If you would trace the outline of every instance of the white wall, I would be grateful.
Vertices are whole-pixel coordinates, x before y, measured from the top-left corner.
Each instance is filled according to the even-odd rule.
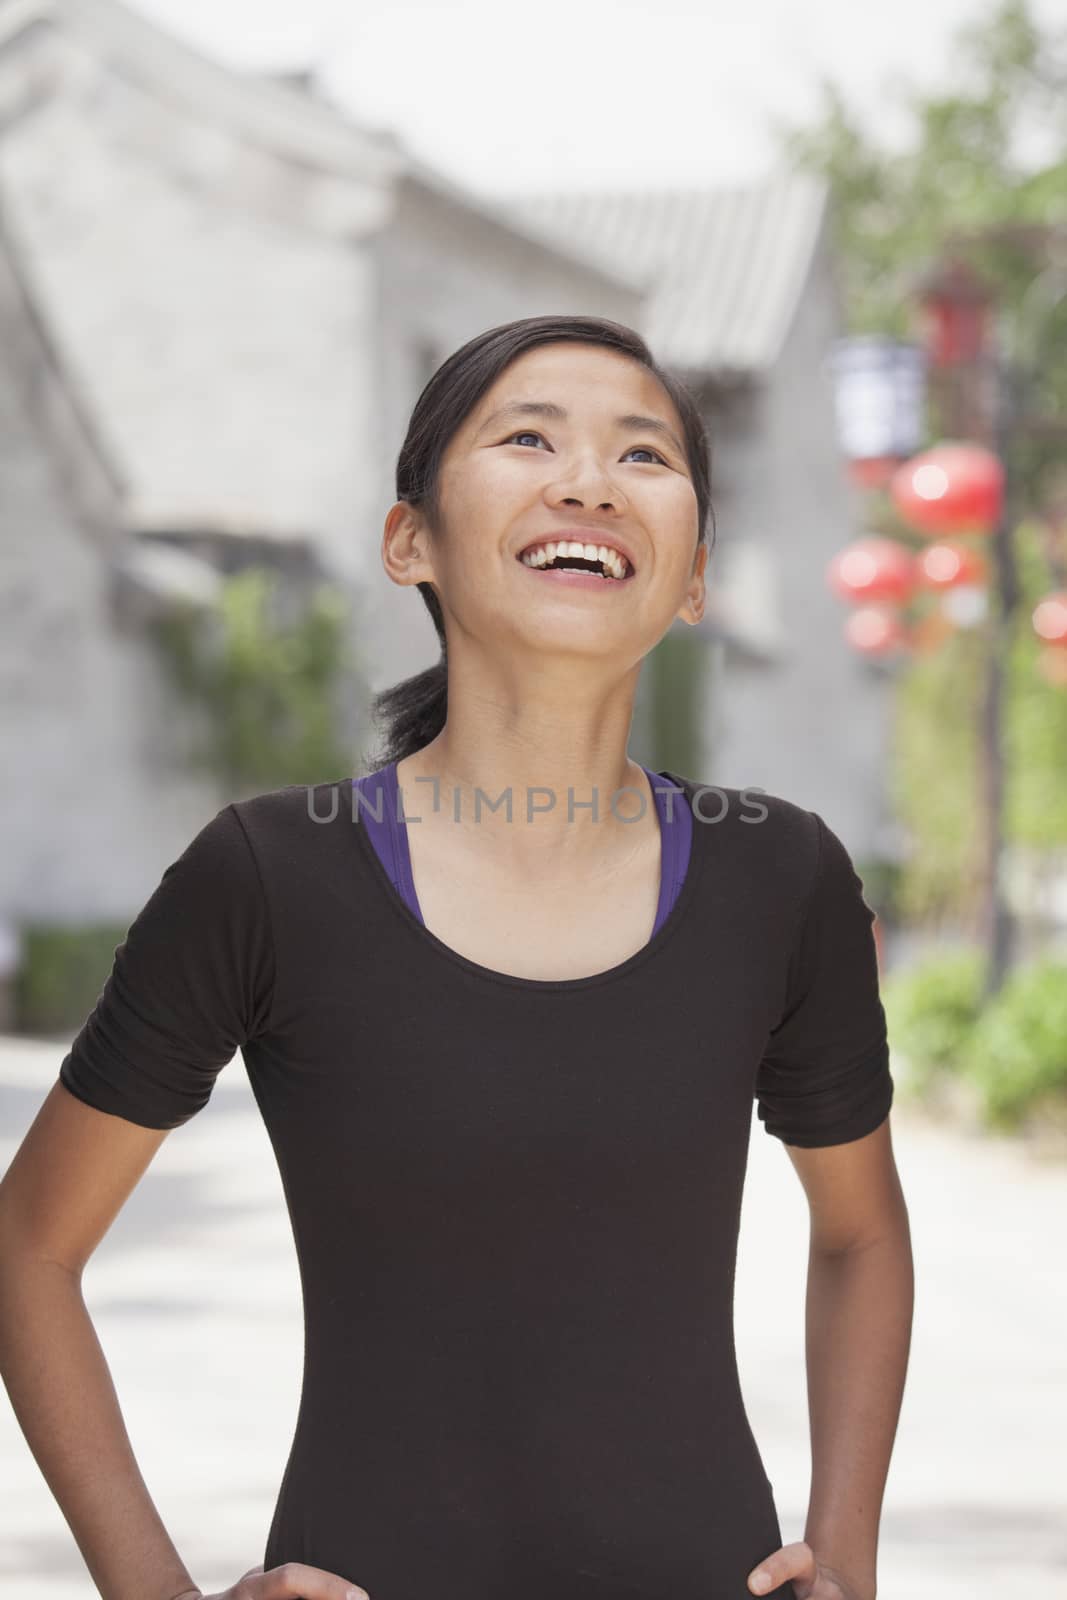
[[[107,551],[80,521],[64,487],[64,471],[35,422],[36,401],[51,377],[43,367],[28,373],[21,362],[25,331],[11,328],[12,302],[0,294],[0,773],[0,920],[57,922],[132,917],[167,865],[222,802],[212,786],[183,772],[173,758],[182,729],[153,657],[138,632],[116,632],[110,623]]]

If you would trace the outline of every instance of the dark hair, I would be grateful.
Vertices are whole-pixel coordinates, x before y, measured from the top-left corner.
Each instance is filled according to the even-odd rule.
[[[702,416],[693,395],[679,378],[659,366],[641,335],[623,324],[593,316],[549,315],[522,319],[488,329],[459,348],[434,372],[416,401],[396,466],[396,498],[421,508],[433,529],[440,526],[438,484],[440,463],[450,440],[484,394],[514,359],[537,345],[564,340],[600,345],[630,357],[652,372],[672,400],[682,422],[687,459],[698,502],[698,545],[704,541],[709,514],[714,525],[710,491],[710,449]],[[367,770],[376,770],[428,746],[445,725],[447,710],[447,646],[442,608],[432,586],[424,581],[416,586],[432,618],[442,648],[438,663],[373,696],[373,718],[386,726],[385,738]]]

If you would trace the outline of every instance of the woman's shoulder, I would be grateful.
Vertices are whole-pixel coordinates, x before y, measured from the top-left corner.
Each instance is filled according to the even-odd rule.
[[[736,884],[738,894],[776,906],[797,904],[809,894],[819,875],[825,825],[817,814],[795,800],[755,785],[733,786],[671,770],[665,774],[684,789],[692,817],[694,846],[715,863],[713,879],[717,887],[726,881]]]
[[[357,814],[351,775],[324,781],[286,785],[245,796],[232,802],[230,807],[241,823],[256,853],[262,856],[282,851],[290,858],[309,852],[318,854],[337,838],[341,827],[354,821]]]
[[[757,785],[738,787],[723,784],[711,779],[699,778],[670,769],[661,769],[662,773],[686,791],[695,818],[699,821],[715,822],[732,818],[739,826],[749,827],[770,822],[776,827],[796,835],[798,839],[816,840],[819,821],[817,814],[797,802],[781,794],[771,792]]]

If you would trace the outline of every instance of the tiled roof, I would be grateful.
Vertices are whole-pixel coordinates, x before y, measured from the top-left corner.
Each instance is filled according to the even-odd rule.
[[[658,358],[685,371],[716,373],[757,373],[774,363],[792,321],[825,213],[826,187],[813,177],[782,172],[761,183],[730,188],[612,191],[538,192],[509,197],[507,203],[518,217],[554,234],[570,249],[588,253],[594,262],[645,286],[650,299],[642,330]]]

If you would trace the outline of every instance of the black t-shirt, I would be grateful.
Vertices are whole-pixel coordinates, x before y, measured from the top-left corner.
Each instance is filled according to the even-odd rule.
[[[733,1341],[733,1272],[754,1099],[766,1131],[796,1146],[834,1145],[869,1134],[889,1113],[893,1091],[870,912],[845,847],[816,813],[762,792],[713,789],[669,772],[695,808],[690,868],[668,920],[645,946],[609,971],[547,982],[495,972],[448,948],[397,896],[352,804],[350,781],[275,790],[222,808],[172,864],[128,931],[102,994],[59,1069],[64,1086],[94,1107],[146,1126],[176,1128],[207,1103],[217,1073],[240,1048],[281,1172],[304,1289],[305,1364],[295,1435],[265,1547],[265,1566],[296,1559],[335,1571],[386,1600],[747,1600],[746,1573],[782,1542],[773,1496],[742,1402]]]

